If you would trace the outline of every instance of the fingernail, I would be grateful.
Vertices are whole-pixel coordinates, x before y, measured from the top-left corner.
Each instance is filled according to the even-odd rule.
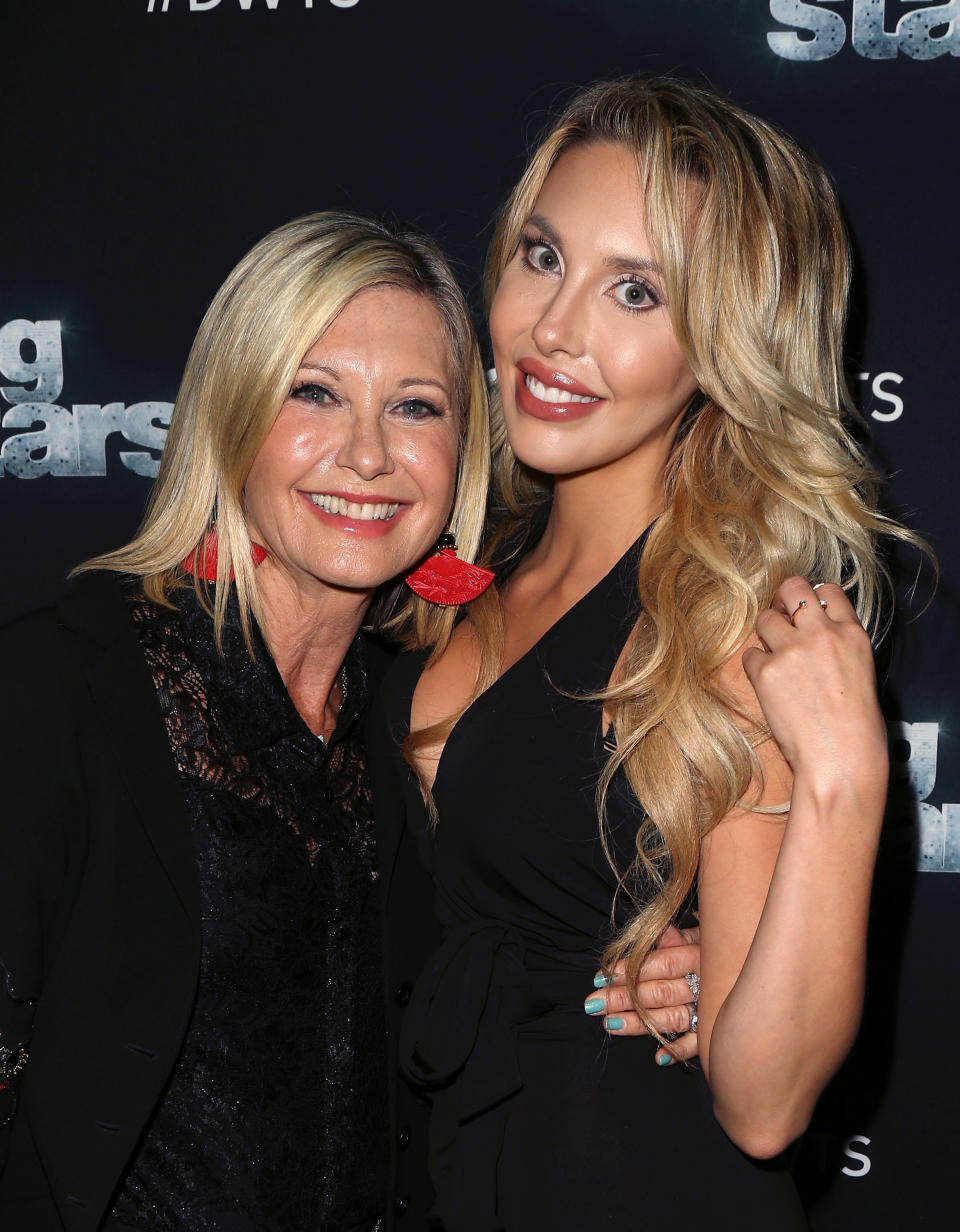
[[[614,1016],[615,1017],[605,1017],[603,1025],[607,1031],[616,1031],[622,1029],[624,1026],[624,1021],[622,1018]]]
[[[656,1057],[656,1062],[658,1066],[663,1067],[671,1065],[674,1058],[668,1053],[662,1053]]]
[[[590,997],[584,1003],[584,1010],[588,1015],[597,1014],[603,1012],[605,1008],[605,1002],[603,998],[597,997]]]
[[[613,977],[600,972],[598,972],[595,976],[593,981],[595,988],[601,988],[609,986],[613,981]]]

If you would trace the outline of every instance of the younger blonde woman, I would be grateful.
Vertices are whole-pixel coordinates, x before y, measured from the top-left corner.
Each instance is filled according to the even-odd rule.
[[[879,533],[904,534],[877,513],[871,476],[847,428],[853,414],[841,367],[850,260],[835,193],[824,171],[786,136],[707,90],[672,81],[625,80],[590,88],[571,102],[532,159],[500,217],[489,264],[490,326],[499,385],[493,425],[498,487],[486,557],[499,581],[427,660],[412,655],[396,677],[394,722],[427,800],[409,819],[435,877],[444,942],[414,991],[400,1048],[407,1073],[431,1095],[436,1214],[447,1232],[640,1227],[786,1229],[805,1226],[779,1154],[805,1129],[818,1095],[849,1049],[861,1012],[868,899],[888,772],[867,627],[875,623],[884,575],[874,548]],[[633,977],[663,928],[695,897],[702,928],[702,992],[689,1014],[699,1033],[703,1069],[652,1074],[643,1049],[620,1044]],[[584,975],[622,960],[628,973],[581,1006]]]

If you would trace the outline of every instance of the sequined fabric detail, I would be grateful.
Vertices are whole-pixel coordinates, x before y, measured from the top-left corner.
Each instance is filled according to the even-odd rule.
[[[183,784],[201,881],[202,959],[196,1005],[178,1063],[120,1189],[112,1217],[131,1228],[216,1232],[339,1232],[373,1228],[383,1209],[385,1162],[384,1040],[379,976],[380,932],[372,812],[358,720],[367,696],[362,647],[355,642],[345,663],[344,698],[335,732],[327,746],[312,734],[296,712],[259,633],[250,659],[233,607],[224,631],[223,656],[216,649],[210,620],[187,591],[175,612],[137,598],[130,607],[161,706],[171,748]]]

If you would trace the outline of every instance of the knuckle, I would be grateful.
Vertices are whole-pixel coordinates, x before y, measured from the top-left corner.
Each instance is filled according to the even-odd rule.
[[[671,965],[669,976],[674,979],[681,978],[687,973],[699,968],[699,948],[696,938],[690,937],[684,946],[679,946],[672,952]]]
[[[632,1009],[630,998],[626,988],[622,987],[612,987],[607,992],[606,1001],[607,1013],[612,1012]]]

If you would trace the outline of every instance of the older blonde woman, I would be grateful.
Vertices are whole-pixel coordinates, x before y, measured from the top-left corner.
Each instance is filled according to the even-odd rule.
[[[86,564],[56,610],[27,618],[4,630],[2,774],[7,785],[0,864],[0,1037],[5,1065],[0,1223],[7,1232],[70,1228],[371,1232],[383,1214],[386,1158],[379,920],[372,811],[360,721],[377,661],[360,628],[375,594],[392,588],[450,526],[468,556],[480,541],[488,466],[488,420],[482,372],[467,309],[446,264],[429,241],[344,214],[317,214],[283,226],[255,246],[230,275],[206,314],[189,357],[155,491],[143,527],[132,543]],[[403,590],[391,605],[393,629],[436,639],[454,618]]]

